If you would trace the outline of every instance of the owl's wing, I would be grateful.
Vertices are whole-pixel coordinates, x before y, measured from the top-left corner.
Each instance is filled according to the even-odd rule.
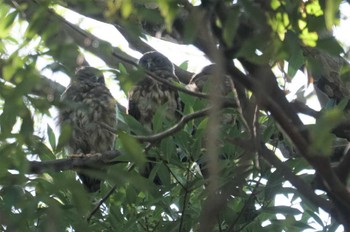
[[[66,122],[70,120],[73,109],[71,105],[72,105],[74,98],[74,93],[77,93],[78,89],[74,86],[73,85],[69,85],[61,96],[61,104],[62,102],[61,108],[59,112],[59,119],[58,123],[61,125]]]
[[[179,94],[177,90],[173,89],[165,84],[161,84],[166,91],[170,91],[169,92],[174,94],[174,96],[176,103],[175,119],[179,119],[182,117],[182,113],[184,109],[184,102],[182,102],[179,96]],[[159,70],[161,71],[156,71],[155,74],[161,77],[166,80],[170,81],[171,82],[175,82],[180,83],[180,82],[177,76],[174,74],[168,71],[164,70]]]
[[[137,120],[140,121],[141,117],[140,108],[139,110],[138,104],[140,101],[141,93],[142,89],[141,91],[142,86],[137,85],[129,92],[128,97],[129,101],[128,102],[128,114],[132,116]]]

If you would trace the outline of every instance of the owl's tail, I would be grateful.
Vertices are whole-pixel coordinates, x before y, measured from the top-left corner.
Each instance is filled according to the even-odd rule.
[[[93,178],[85,174],[79,173],[77,173],[81,181],[82,181],[87,192],[91,193],[96,192],[101,189],[100,188],[101,180],[99,179]]]

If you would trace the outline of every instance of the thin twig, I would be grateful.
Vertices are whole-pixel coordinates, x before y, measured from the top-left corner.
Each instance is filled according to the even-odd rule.
[[[184,116],[183,116],[180,121],[170,128],[162,132],[155,134],[147,136],[135,136],[133,137],[142,142],[155,142],[174,134],[182,129],[185,124],[189,121],[196,118],[202,117],[208,114],[210,107],[198,111]]]
[[[170,168],[165,162],[164,164],[165,166],[169,172],[174,178],[179,185],[185,190],[186,190],[185,186],[183,185],[173,172]]]
[[[98,211],[100,207],[112,194],[116,189],[117,188],[117,184],[115,184],[106,194],[95,206],[93,210],[91,212],[87,218],[87,222],[89,222],[93,215]]]
[[[184,188],[185,192],[184,197],[182,208],[180,223],[179,228],[179,232],[182,232],[183,230],[183,225],[185,216],[185,212],[187,203],[187,197],[189,193],[189,191],[187,187],[188,185],[190,173],[190,165],[191,165],[189,161],[188,165],[187,170],[186,187]]]
[[[237,223],[239,219],[243,214],[243,212],[246,212],[248,205],[253,199],[252,198],[256,196],[258,188],[261,183],[262,177],[262,175],[261,174],[252,192],[246,201],[245,205],[244,205],[236,219],[234,223],[233,223],[228,231],[232,231],[233,230],[233,226]],[[251,222],[252,221],[248,222],[239,229],[236,231],[242,231],[245,227],[251,223]]]

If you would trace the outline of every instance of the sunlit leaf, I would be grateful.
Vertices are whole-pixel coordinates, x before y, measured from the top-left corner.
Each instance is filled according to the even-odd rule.
[[[226,43],[229,48],[232,47],[236,33],[238,28],[239,22],[240,10],[237,8],[235,8],[229,12],[229,16],[224,23],[223,32],[223,37]]]
[[[338,19],[336,16],[339,10],[339,6],[341,2],[341,0],[336,0],[332,1],[324,1],[326,2],[325,15],[326,25],[328,30],[331,30],[333,26],[334,25],[338,23]]]
[[[314,150],[316,152],[321,155],[325,155],[327,156],[331,155],[334,136],[331,132],[334,127],[339,124],[343,116],[343,111],[338,108],[334,108],[324,112],[322,116],[317,120],[316,124],[311,127],[311,133],[312,141],[313,141],[311,146]]]

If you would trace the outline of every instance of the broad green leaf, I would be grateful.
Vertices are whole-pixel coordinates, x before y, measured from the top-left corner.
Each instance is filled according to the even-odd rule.
[[[123,132],[119,132],[118,134],[118,138],[120,141],[122,145],[122,149],[125,151],[128,156],[130,156],[130,161],[135,162],[137,166],[141,167],[146,161],[146,159],[143,150],[141,146],[136,139],[129,135]]]
[[[182,62],[179,66],[181,69],[186,70],[188,69],[188,65],[189,61],[187,60],[186,60]]]
[[[42,161],[49,160],[53,160],[55,159],[55,155],[53,153],[43,142],[39,141],[35,141],[35,144],[33,144],[34,148],[34,152],[39,155],[39,156]]]
[[[167,30],[170,31],[171,31],[173,22],[176,16],[177,12],[177,3],[172,1],[164,0],[157,0],[161,13],[165,20]]]
[[[301,50],[302,49],[297,49],[293,51],[292,52],[290,59],[288,61],[288,74],[290,77],[294,77],[297,72],[301,66],[305,63],[303,54]]]
[[[238,8],[234,8],[228,13],[228,17],[224,23],[223,30],[223,37],[226,43],[229,48],[232,47],[233,43],[238,27],[239,23],[240,9]]]
[[[128,18],[132,12],[133,10],[133,5],[131,0],[123,0],[122,7],[121,6],[121,11],[123,18]]]
[[[24,140],[25,141],[30,143],[31,141],[31,137],[33,136],[34,128],[34,122],[32,118],[32,116],[29,110],[27,109],[23,109],[21,113],[22,122],[20,130],[21,137],[22,135]]]
[[[327,156],[331,155],[334,136],[331,132],[333,128],[341,122],[343,115],[343,111],[338,108],[334,108],[329,110],[325,111],[319,119],[317,119],[316,124],[311,127],[310,134],[312,139],[312,143],[311,146],[314,151],[315,152],[321,155],[323,155]]]
[[[326,6],[324,14],[325,14],[325,18],[326,24],[328,30],[331,30],[334,25],[337,24],[338,24],[339,20],[336,16],[339,10],[339,6],[341,2],[341,0],[334,0],[332,1],[324,1],[326,2]]]
[[[56,153],[62,150],[69,142],[71,138],[72,133],[72,129],[70,125],[66,124],[62,124],[64,125],[61,125],[61,130],[60,137],[59,135],[58,141],[55,152]]]

